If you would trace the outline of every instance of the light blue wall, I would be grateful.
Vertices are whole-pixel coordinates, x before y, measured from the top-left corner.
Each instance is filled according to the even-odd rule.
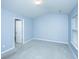
[[[13,37],[13,22],[15,22],[11,19],[13,19],[13,15],[15,15],[11,13],[2,9],[1,12],[1,52],[2,52],[10,48],[13,48],[14,47],[14,43],[13,45],[14,42]],[[5,46],[5,47],[2,46],[6,45]]]
[[[24,23],[24,40],[25,38],[24,42],[26,42],[32,38],[32,32],[33,28],[32,30],[33,25],[32,27],[32,21],[34,20],[27,18],[25,18]]]
[[[15,47],[14,44],[14,38],[13,40],[14,36],[14,33],[13,35],[14,31],[14,17],[24,19],[24,33],[25,37],[24,35],[25,40],[24,41],[28,40],[28,39],[32,38],[32,20],[31,19],[20,16],[17,15],[7,10],[3,9],[1,9],[1,53],[11,48]],[[5,44],[5,48],[4,46]]]
[[[34,25],[33,32],[33,37],[36,38],[40,38],[44,40],[56,41],[57,42],[68,43],[68,16],[67,15],[57,14],[49,14],[38,18],[33,21],[33,27]]]
[[[71,44],[71,39],[72,41],[71,37],[72,39],[71,34],[71,23],[72,19],[71,21],[72,17],[73,17],[77,15],[78,15],[78,11],[77,6],[76,7],[75,6],[69,15],[69,37],[68,42],[69,40],[69,45],[76,56],[78,55],[78,52],[75,47]]]

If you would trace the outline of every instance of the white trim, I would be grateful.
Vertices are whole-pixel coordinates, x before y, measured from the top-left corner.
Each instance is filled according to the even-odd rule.
[[[78,48],[74,42],[72,40],[71,43],[78,51]]]
[[[77,59],[77,57],[70,46],[68,45],[73,57],[75,57],[72,59]]]
[[[14,23],[14,27],[13,25],[14,29],[13,33],[14,35],[14,46],[15,44],[15,19],[19,19],[22,20],[23,24],[23,37],[22,44],[24,44],[24,19],[19,17],[13,17]]]
[[[23,44],[24,42],[24,18],[23,20]]]
[[[38,38],[31,38],[34,40],[39,40],[51,42],[60,43],[65,44],[69,44],[66,42],[54,41],[46,39]]]
[[[26,41],[25,40],[23,44],[25,44],[31,41],[32,40],[34,39],[30,39]]]
[[[15,49],[15,47],[11,47],[13,48],[10,48],[2,52],[1,54],[4,54],[14,49]]]
[[[13,17],[13,44],[15,48],[15,17]]]

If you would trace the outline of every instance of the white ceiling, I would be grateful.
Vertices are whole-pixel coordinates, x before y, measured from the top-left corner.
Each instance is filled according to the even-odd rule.
[[[59,11],[62,13],[68,14],[74,7],[76,4],[77,6],[77,0],[43,0],[43,3],[40,5],[39,6],[34,4],[34,0],[3,0],[1,2],[2,4],[2,8],[5,8],[11,11],[19,14],[27,17],[34,18],[38,16],[40,16],[47,13],[59,13]]]

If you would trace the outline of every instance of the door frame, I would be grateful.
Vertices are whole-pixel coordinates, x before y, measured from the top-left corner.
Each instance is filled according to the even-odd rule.
[[[23,40],[22,38],[22,44],[24,44],[24,19],[15,17],[14,20],[14,45],[16,45],[16,20],[21,20],[23,24],[23,38],[22,36]]]

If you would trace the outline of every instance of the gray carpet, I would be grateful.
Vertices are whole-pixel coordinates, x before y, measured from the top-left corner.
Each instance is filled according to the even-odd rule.
[[[64,44],[61,44],[48,42],[37,40],[33,40],[28,43],[22,46],[17,47],[17,49],[16,53],[13,54],[9,56],[2,58],[3,59],[73,59],[72,56],[71,52],[68,46]]]

